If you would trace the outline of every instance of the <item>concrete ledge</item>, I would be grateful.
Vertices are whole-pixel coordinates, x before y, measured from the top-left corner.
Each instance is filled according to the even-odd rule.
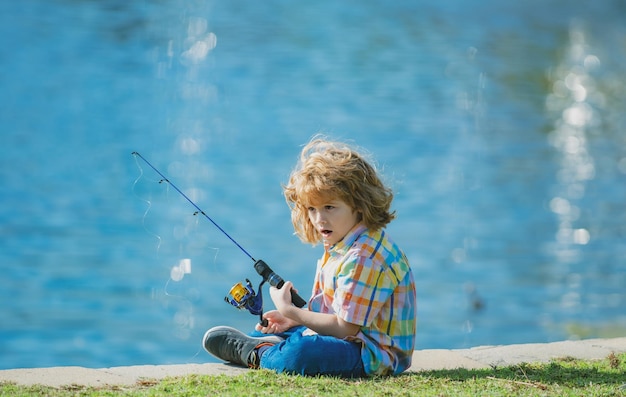
[[[468,358],[493,366],[507,366],[514,365],[526,362],[548,362],[554,359],[570,357],[578,359],[598,359],[605,358],[612,352],[618,353],[626,351],[626,338],[620,338],[612,340],[595,339],[589,340],[556,342],[545,344],[525,344],[501,346],[495,346],[477,347],[463,351],[463,355]]]
[[[0,371],[0,382],[11,382],[22,385],[33,385],[37,384],[55,387],[72,385],[93,386],[115,385],[126,386],[133,385],[143,380],[160,379],[171,377],[185,376],[193,374],[204,375],[237,375],[248,371],[248,369],[227,364],[208,363],[203,364],[153,365],[130,366],[95,369],[74,366],[25,369],[12,369]]]
[[[408,371],[411,372],[419,372],[433,370],[451,370],[460,368],[471,369],[479,369],[490,368],[490,366],[481,362],[465,356],[464,354],[464,350],[442,350],[422,350],[414,352],[412,364]]]
[[[540,344],[526,344],[499,346],[484,346],[467,349],[448,350],[444,349],[415,351],[413,355],[413,363],[408,372],[417,372],[433,370],[448,370],[461,368],[470,369],[481,369],[535,362],[548,362],[553,359],[569,357],[590,360],[606,358],[610,353],[626,353],[626,337],[611,339],[595,339],[576,341],[568,341]],[[44,368],[0,370],[0,382],[10,382],[22,385],[33,385],[37,384],[54,387],[77,385],[95,387],[109,385],[129,386],[145,380],[157,380],[169,377],[185,376],[194,374],[205,375],[236,375],[245,373],[248,369],[226,364],[207,363],[207,364],[149,365],[93,369],[72,366]]]

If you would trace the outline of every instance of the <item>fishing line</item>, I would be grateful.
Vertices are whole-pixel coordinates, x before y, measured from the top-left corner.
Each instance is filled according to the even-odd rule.
[[[201,214],[213,224],[219,230],[228,238],[244,253],[254,262],[257,262],[252,255],[248,253],[245,249],[209,216],[196,204],[175,185],[162,173],[146,159],[139,153],[135,151],[136,152],[132,152],[133,155],[140,158],[158,174],[163,178],[159,183],[165,182],[171,186],[193,206],[197,211],[193,214],[196,215]]]
[[[140,172],[139,176],[134,181],[132,190],[134,195],[140,200],[146,203],[147,207],[142,217],[142,225],[145,231],[157,239],[157,247],[156,245],[157,257],[158,255],[162,244],[162,240],[161,236],[155,233],[148,229],[146,225],[146,220],[149,213],[152,207],[152,201],[149,199],[145,199],[139,196],[136,192],[136,188],[139,182],[139,180],[143,178],[144,174],[143,168],[140,165],[136,157],[135,156],[135,161],[138,168]]]
[[[156,246],[157,257],[160,255],[160,251],[163,244],[163,239],[160,235],[148,228],[147,221],[148,215],[154,205],[151,198],[152,194],[149,193],[150,198],[146,199],[144,195],[137,194],[137,186],[139,185],[139,181],[145,177],[144,170],[136,156],[135,160],[139,173],[133,184],[132,190],[134,195],[147,205],[142,217],[142,225],[145,231],[157,239],[157,248]],[[190,273],[190,266],[183,266],[179,263],[170,270],[170,276],[165,284],[164,291],[166,296],[174,297],[178,297],[178,296],[169,292],[167,287],[170,281],[178,282],[182,280],[185,273]],[[208,249],[214,250],[213,263],[216,263],[219,253],[219,248],[215,247],[208,247]],[[198,226],[199,222],[199,217],[194,216],[193,226]],[[158,180],[147,178],[151,182],[158,182]],[[169,193],[169,185],[167,185],[167,193]],[[187,271],[184,270],[189,267]]]

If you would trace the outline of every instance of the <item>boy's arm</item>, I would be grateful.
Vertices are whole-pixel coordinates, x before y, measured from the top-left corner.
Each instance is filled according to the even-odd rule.
[[[328,335],[343,339],[349,336],[354,336],[361,330],[359,325],[347,322],[333,314],[313,312],[306,309],[302,309],[292,305],[290,291],[293,286],[291,282],[285,282],[282,288],[278,289],[273,287],[270,288],[270,294],[277,309],[282,315],[322,335]]]

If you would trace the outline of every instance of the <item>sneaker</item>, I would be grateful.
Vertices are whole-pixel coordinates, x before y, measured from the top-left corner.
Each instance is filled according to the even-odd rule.
[[[219,359],[251,368],[258,368],[259,362],[259,358],[255,353],[255,349],[263,345],[272,344],[277,344],[285,340],[277,336],[271,335],[263,337],[251,337],[231,327],[223,326],[218,326],[208,330],[203,337],[203,346],[206,351]]]

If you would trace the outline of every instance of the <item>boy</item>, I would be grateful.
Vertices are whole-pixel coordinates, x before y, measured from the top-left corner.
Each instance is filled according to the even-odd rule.
[[[324,254],[318,262],[311,296],[307,307],[301,309],[291,304],[292,283],[287,281],[281,289],[270,287],[270,295],[277,309],[264,313],[268,326],[257,324],[255,332],[248,336],[230,327],[215,327],[207,331],[203,339],[203,346],[210,353],[223,360],[253,368],[267,368],[279,372],[307,375],[326,375],[346,377],[399,374],[410,366],[415,341],[416,319],[416,299],[413,275],[405,255],[389,238],[383,228],[396,216],[390,210],[393,194],[382,182],[373,167],[358,153],[345,144],[318,139],[314,139],[303,148],[300,159],[284,189],[295,232],[302,241],[311,244],[324,243]]]

